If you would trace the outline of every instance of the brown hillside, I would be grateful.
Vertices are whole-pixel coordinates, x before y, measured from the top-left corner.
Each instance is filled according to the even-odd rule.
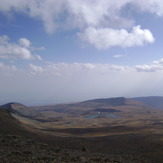
[[[0,133],[7,134],[21,135],[25,135],[29,133],[28,132],[22,125],[21,122],[20,122],[11,115],[10,111],[4,109],[0,109]]]

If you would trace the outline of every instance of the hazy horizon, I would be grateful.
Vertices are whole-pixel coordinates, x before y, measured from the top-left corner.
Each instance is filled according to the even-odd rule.
[[[159,97],[163,98],[163,96],[140,96],[128,97],[120,96],[117,96],[113,97],[99,97],[87,99],[83,99],[71,101],[58,101],[56,103],[54,99],[54,102],[50,101],[51,102],[45,101],[43,103],[35,101],[32,102],[27,99],[24,101],[9,101],[5,100],[7,101],[0,102],[0,105],[5,105],[11,103],[16,103],[31,107],[40,106],[51,106],[61,104],[66,104],[85,102],[91,100],[107,99],[118,98],[132,99],[135,100],[135,98],[142,98],[155,97]]]

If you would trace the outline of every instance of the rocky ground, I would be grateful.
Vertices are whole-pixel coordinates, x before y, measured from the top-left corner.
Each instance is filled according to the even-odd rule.
[[[76,148],[66,147],[61,146],[49,145],[42,143],[37,142],[31,139],[13,135],[0,135],[0,162],[3,163],[153,163],[155,162],[151,160],[140,156],[123,154],[124,155],[115,154],[111,153],[103,154],[99,152],[92,152],[84,146],[76,146]]]

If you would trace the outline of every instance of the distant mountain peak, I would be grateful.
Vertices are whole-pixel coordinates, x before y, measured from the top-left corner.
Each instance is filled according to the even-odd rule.
[[[89,102],[100,103],[110,106],[115,106],[124,105],[126,103],[127,99],[124,97],[116,97],[112,98],[105,98],[90,100],[84,102]]]
[[[0,109],[5,109],[11,111],[15,109],[16,108],[25,107],[25,105],[21,104],[22,103],[11,102],[0,106]]]

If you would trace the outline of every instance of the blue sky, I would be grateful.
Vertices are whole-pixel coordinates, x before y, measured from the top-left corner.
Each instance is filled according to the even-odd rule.
[[[163,0],[136,0],[118,0],[114,1],[108,0],[33,0],[0,0],[0,99],[0,103],[4,103],[12,101],[20,102],[29,105],[52,104],[57,103],[78,101],[96,98],[105,98],[121,96],[129,97],[154,95],[159,96],[163,96],[162,89],[163,91],[163,48],[162,44],[163,40]]]

